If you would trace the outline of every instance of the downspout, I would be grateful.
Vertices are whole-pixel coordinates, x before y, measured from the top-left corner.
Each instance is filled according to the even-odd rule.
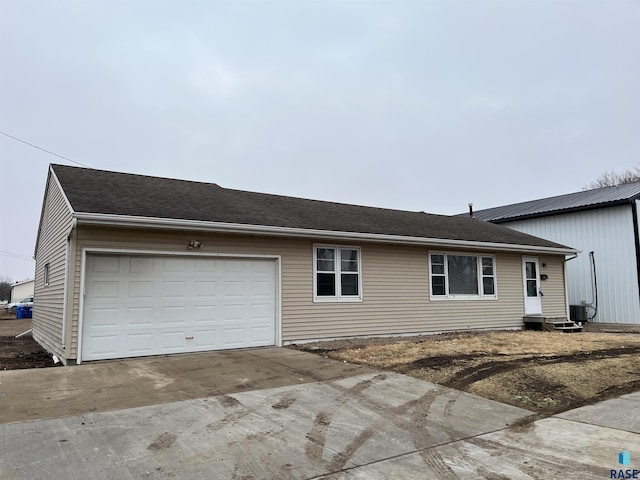
[[[638,283],[638,288],[639,302],[640,300],[640,232],[638,218],[638,200],[634,200],[631,204],[632,208],[633,225],[634,233],[634,237],[636,260],[636,264]]]

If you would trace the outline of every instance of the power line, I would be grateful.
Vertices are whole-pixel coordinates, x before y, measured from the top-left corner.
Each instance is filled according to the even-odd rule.
[[[0,131],[0,134],[5,135],[5,136],[40,150],[52,155],[79,165],[88,168],[92,168],[84,164],[71,159],[33,144],[2,131]]]
[[[0,250],[0,255],[8,256],[16,259],[33,261],[33,258],[28,256],[17,253]]]

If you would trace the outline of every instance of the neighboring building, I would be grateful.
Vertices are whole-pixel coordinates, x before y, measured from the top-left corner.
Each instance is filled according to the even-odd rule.
[[[569,299],[573,307],[574,318],[585,313],[579,308],[586,306],[586,315],[593,322],[640,324],[640,236],[638,226],[638,207],[640,200],[640,182],[629,184],[579,192],[478,211],[474,214],[476,218],[489,221],[526,233],[578,248],[583,252],[577,258],[567,262],[567,271]]]
[[[26,297],[33,296],[34,292],[35,280],[24,280],[26,281],[17,282],[11,286],[11,298],[10,302],[17,302],[22,299]]]
[[[564,258],[577,250],[478,220],[310,200],[227,189],[211,184],[54,165],[50,167],[36,245],[36,278],[33,337],[67,364],[101,359],[284,344],[349,336],[411,334],[470,329],[522,328],[524,314],[567,316],[564,270]],[[539,296],[541,272],[544,278],[544,297]]]

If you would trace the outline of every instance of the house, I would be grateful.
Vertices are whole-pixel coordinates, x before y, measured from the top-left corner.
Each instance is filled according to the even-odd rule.
[[[14,283],[11,287],[11,298],[10,302],[17,302],[23,298],[33,296],[34,292],[35,280],[31,279]]]
[[[471,329],[522,328],[524,314],[567,315],[564,272],[565,258],[576,253],[575,249],[479,220],[352,205],[225,189],[219,185],[58,165],[50,165],[35,251],[36,273],[33,337],[67,365],[93,360],[272,345],[351,336],[399,335]]]
[[[640,182],[623,185],[601,188],[482,210],[474,213],[475,217],[533,235],[578,248],[584,253],[567,263],[568,293],[574,320],[588,319],[594,322],[640,324],[640,237],[638,225],[639,218]]]

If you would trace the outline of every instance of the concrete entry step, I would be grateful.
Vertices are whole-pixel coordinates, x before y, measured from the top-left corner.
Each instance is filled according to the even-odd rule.
[[[527,328],[538,329],[548,331],[559,331],[565,333],[575,333],[582,332],[583,327],[565,317],[555,317],[533,316],[526,316],[522,318]]]

